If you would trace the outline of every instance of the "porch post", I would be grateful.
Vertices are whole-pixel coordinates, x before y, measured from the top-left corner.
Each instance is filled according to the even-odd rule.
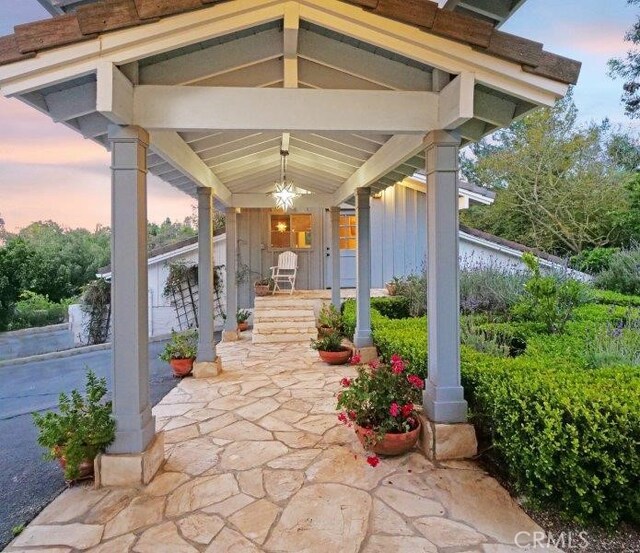
[[[213,311],[214,297],[214,263],[213,256],[212,189],[208,187],[198,187],[198,291],[199,295],[198,308],[198,346],[197,359],[194,365],[194,377],[215,376],[215,374],[202,374],[202,368],[211,368],[216,360],[216,350],[214,338],[214,315]]]
[[[332,296],[332,303],[338,311],[341,306],[341,278],[340,271],[341,267],[340,244],[340,207],[330,207],[331,233],[331,272],[332,278],[331,282]]]
[[[223,341],[236,341],[238,338],[236,315],[238,307],[237,282],[237,215],[236,208],[226,208],[225,220],[226,236],[226,316],[223,337]]]
[[[113,337],[112,342],[113,411],[117,423],[116,439],[109,449],[109,454],[136,454],[144,452],[154,436],[155,430],[155,420],[151,413],[148,350],[148,283],[147,260],[147,173],[146,160],[149,137],[143,129],[133,126],[125,127],[110,125],[108,130],[112,159],[112,236],[111,240]]]
[[[426,138],[428,277],[427,309],[428,313],[428,378],[424,395],[425,413],[430,420],[437,423],[459,423],[467,421],[467,404],[464,397],[460,374],[459,327],[458,191],[458,152],[461,138],[450,132],[438,130],[430,133]]]
[[[371,327],[370,304],[371,261],[370,226],[370,187],[356,188],[357,243],[357,282],[356,286],[357,306],[357,317],[354,344],[357,348],[367,348],[373,346]]]

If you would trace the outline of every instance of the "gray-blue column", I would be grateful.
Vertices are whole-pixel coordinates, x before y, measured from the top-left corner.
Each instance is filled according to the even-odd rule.
[[[213,200],[212,189],[208,187],[198,187],[198,290],[199,294],[198,311],[198,344],[197,363],[215,362],[216,352],[214,336],[214,267],[213,244]]]
[[[428,317],[428,378],[424,395],[424,410],[430,420],[441,423],[458,423],[467,421],[467,408],[460,377],[459,317],[458,200],[458,161],[460,138],[455,134],[445,131],[432,131],[426,138],[427,207],[428,291],[427,305]]]
[[[332,304],[339,310],[341,307],[341,271],[340,230],[340,218],[341,212],[340,207],[330,207],[331,238],[331,272],[332,278],[331,282],[332,298]]]
[[[147,170],[146,163],[149,138],[147,133],[139,127],[123,127],[111,125],[108,130],[112,156],[112,235],[111,242],[113,335],[112,346],[113,412],[117,423],[116,438],[108,452],[116,454],[142,453],[155,434],[155,421],[151,414],[148,353],[148,283],[147,256]]]
[[[357,255],[356,259],[357,273],[356,295],[357,299],[357,314],[356,329],[354,337],[354,345],[358,348],[369,347],[373,345],[371,326],[370,303],[371,273],[370,211],[370,187],[356,189],[357,244]]]
[[[237,324],[236,315],[238,308],[237,279],[237,213],[236,208],[227,208],[225,216],[226,240],[226,309],[227,317],[225,323],[225,331],[232,333],[237,332]]]

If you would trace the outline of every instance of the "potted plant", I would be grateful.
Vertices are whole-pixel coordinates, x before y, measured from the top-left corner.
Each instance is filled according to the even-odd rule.
[[[385,284],[385,286],[387,290],[389,296],[396,296],[398,291],[400,280],[398,277],[393,277],[390,281]]]
[[[247,310],[238,310],[236,317],[238,326],[238,330],[242,332],[248,330],[249,326],[248,322],[247,322],[251,315],[251,312]]]
[[[159,358],[171,365],[175,377],[185,377],[191,373],[197,353],[197,344],[198,338],[197,331],[193,330],[181,334],[174,331],[172,333],[171,339],[166,345]]]
[[[339,333],[334,331],[326,336],[312,341],[311,347],[318,352],[321,359],[326,363],[333,365],[341,365],[347,363],[351,357],[352,353],[352,348],[342,345],[342,337]]]
[[[273,285],[272,278],[265,277],[256,281],[254,286],[255,290],[255,295],[259,297],[267,296],[272,289]]]
[[[100,453],[105,451],[115,438],[115,421],[112,416],[111,402],[105,402],[103,399],[107,391],[106,379],[97,377],[93,371],[89,370],[86,377],[85,395],[74,389],[69,395],[64,393],[59,396],[58,412],[33,413],[34,422],[39,431],[37,443],[48,450],[44,457],[58,460],[68,482],[93,476],[94,459]]]
[[[393,355],[389,364],[383,364],[375,361],[367,365],[358,366],[358,375],[355,379],[344,378],[341,382],[343,389],[338,396],[337,409],[341,410],[338,417],[341,422],[354,429],[364,448],[376,454],[389,455],[398,455],[409,451],[417,442],[420,431],[420,422],[414,406],[420,403],[424,382],[418,375],[408,373],[405,362],[399,355]],[[368,462],[374,467],[379,460],[375,455],[368,458]]]
[[[320,311],[318,319],[318,329],[320,337],[325,337],[335,332],[342,332],[342,316],[339,310],[331,303],[324,303]]]

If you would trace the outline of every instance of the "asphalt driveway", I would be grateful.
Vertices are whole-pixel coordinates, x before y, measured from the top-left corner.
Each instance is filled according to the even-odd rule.
[[[86,369],[91,368],[100,376],[110,377],[111,350],[105,350],[89,353],[81,353],[67,358],[36,362],[19,366],[0,368],[0,551],[12,538],[12,528],[30,521],[56,496],[66,487],[58,463],[42,460],[43,451],[36,443],[37,433],[32,421],[31,412],[55,408],[60,392],[84,387]],[[154,406],[177,382],[168,366],[157,358],[165,342],[150,343],[150,366],[151,396]]]

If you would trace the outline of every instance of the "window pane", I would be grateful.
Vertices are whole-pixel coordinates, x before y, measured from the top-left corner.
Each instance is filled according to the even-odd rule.
[[[357,235],[356,218],[355,214],[344,214],[340,216],[340,249],[350,249],[355,250],[357,247]]]
[[[271,248],[286,249],[290,248],[290,219],[289,215],[271,214],[270,224]]]
[[[310,214],[292,214],[290,218],[291,220],[292,248],[305,249],[311,247],[311,232],[312,220]]]

